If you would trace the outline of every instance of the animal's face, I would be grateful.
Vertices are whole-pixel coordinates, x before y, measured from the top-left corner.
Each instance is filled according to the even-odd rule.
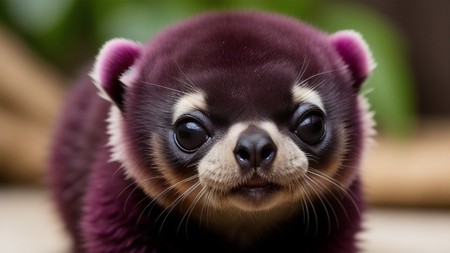
[[[186,161],[187,167],[177,161],[170,167],[185,170],[190,168],[198,178],[188,185],[199,182],[199,188],[207,197],[208,204],[218,208],[231,207],[247,211],[266,210],[286,202],[296,202],[303,194],[302,183],[310,166],[310,159],[321,154],[306,151],[303,147],[308,146],[316,150],[330,146],[334,151],[336,143],[331,143],[332,127],[328,126],[322,104],[314,91],[293,86],[291,91],[282,89],[271,93],[260,89],[236,98],[224,96],[230,105],[206,102],[214,100],[203,92],[199,92],[183,95],[175,107],[172,128],[168,136],[163,143],[155,143],[157,150],[164,150],[164,144],[173,147],[166,153],[168,157],[175,157]],[[267,100],[268,96],[279,102],[271,107],[258,105],[254,100]],[[300,101],[293,99],[295,92],[306,92],[312,96]],[[193,98],[200,99],[194,102]]]
[[[352,33],[326,35],[308,26],[281,17],[237,14],[229,16],[207,16],[171,29],[143,48],[123,40],[113,42],[106,46],[97,63],[96,75],[118,73],[125,86],[122,90],[114,88],[118,81],[108,82],[108,78],[97,78],[107,97],[114,103],[110,128],[114,157],[124,163],[127,171],[150,196],[166,207],[174,207],[199,213],[205,209],[244,212],[287,209],[309,205],[314,199],[336,190],[343,191],[354,178],[366,135],[363,116],[364,111],[358,97],[359,86],[370,71],[370,57],[361,39]],[[116,68],[122,64],[107,65],[105,59],[114,58],[118,61],[123,58],[138,58],[124,75]],[[132,63],[126,60],[123,66],[129,67]]]
[[[220,72],[208,74],[207,80],[199,80],[195,76],[187,78],[192,82],[187,88],[178,88],[174,91],[163,92],[162,98],[166,101],[158,102],[168,115],[165,121],[155,124],[151,120],[138,128],[147,126],[153,129],[150,137],[152,154],[161,173],[179,193],[193,191],[192,196],[202,196],[199,201],[206,201],[208,206],[219,208],[235,208],[246,211],[267,210],[285,203],[297,202],[300,198],[305,197],[305,191],[313,186],[321,191],[326,185],[318,187],[308,180],[317,175],[306,173],[317,173],[326,177],[333,177],[340,163],[345,140],[344,119],[337,120],[327,116],[327,110],[318,89],[314,89],[315,80],[308,85],[296,79],[300,72],[291,70],[276,72],[276,65],[261,69],[255,67],[256,75],[241,74],[237,70],[234,76],[226,76]],[[138,92],[136,101],[153,101],[158,98],[146,98],[146,92]],[[153,114],[140,106],[148,106],[148,102],[139,105],[133,110],[142,112],[141,116]],[[149,130],[133,128],[132,132],[138,131],[137,138]],[[344,116],[344,112],[330,112]],[[149,118],[161,118],[156,115]]]

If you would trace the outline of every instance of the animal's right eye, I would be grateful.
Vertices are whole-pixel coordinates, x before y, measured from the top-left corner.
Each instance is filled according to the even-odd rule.
[[[295,134],[302,140],[307,143],[311,145],[315,145],[319,143],[323,138],[325,134],[326,130],[325,120],[323,114],[317,111],[310,111],[305,113],[300,119],[297,127],[295,130]]]
[[[324,138],[327,132],[327,126],[325,114],[321,109],[314,105],[307,103],[303,103],[305,104],[300,104],[293,117],[292,130],[299,139],[305,143],[309,145],[316,145],[320,143]]]
[[[181,120],[175,124],[175,141],[178,146],[182,151],[190,153],[195,151],[199,148],[207,141],[209,137],[208,133],[203,125],[197,120],[193,118],[186,118]]]

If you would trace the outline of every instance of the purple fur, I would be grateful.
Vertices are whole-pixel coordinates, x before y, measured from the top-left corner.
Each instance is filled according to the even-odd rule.
[[[289,98],[290,86],[307,63],[303,79],[330,70],[334,72],[324,76],[325,84],[317,87],[333,122],[344,119],[348,129],[348,145],[341,171],[342,177],[354,175],[348,191],[351,198],[337,191],[328,193],[327,203],[316,201],[315,206],[304,207],[303,212],[280,224],[243,252],[353,253],[358,251],[356,236],[361,228],[361,213],[365,208],[358,168],[364,143],[363,112],[356,99],[359,87],[371,70],[370,55],[361,41],[351,36],[330,36],[296,20],[271,14],[254,12],[226,12],[219,14],[206,14],[167,29],[144,46],[120,41],[105,48],[105,54],[101,54],[94,71],[103,90],[121,110],[124,120],[125,139],[123,144],[130,152],[130,156],[140,173],[155,176],[155,164],[147,143],[151,133],[170,126],[171,116],[164,113],[175,102],[169,90],[147,84],[152,83],[166,86],[171,89],[182,89],[179,79],[186,75],[208,93],[217,95],[208,99],[214,114],[238,120],[285,110],[290,106],[284,101]],[[192,220],[179,229],[181,214],[175,210],[169,214],[160,216],[164,209],[153,202],[125,171],[119,162],[111,160],[106,121],[111,104],[99,97],[92,81],[86,77],[71,92],[58,125],[52,149],[50,165],[50,181],[55,200],[74,242],[74,251],[90,253],[117,252],[137,253],[158,252],[240,252],[238,248],[204,226]],[[125,86],[119,79],[131,65],[135,74]],[[253,110],[233,112],[232,108],[245,108],[252,103]],[[255,86],[264,95],[252,95]],[[237,95],[229,98],[228,91],[233,89]],[[318,163],[329,163],[328,157]],[[330,151],[320,150],[324,154]],[[329,212],[330,206],[335,212]]]
[[[359,35],[354,32],[350,31],[345,31],[343,32],[339,32],[335,34],[331,37],[332,42],[334,46],[340,55],[346,63],[350,69],[353,77],[357,86],[360,86],[370,73],[374,69],[375,65],[366,44]]]
[[[133,64],[136,58],[138,58],[141,51],[141,47],[135,43],[122,39],[117,39],[109,43],[109,47],[104,47],[98,58],[94,67],[94,73],[98,75],[98,82],[102,84],[103,89],[111,98],[112,102],[113,102],[120,107],[123,105],[123,100],[122,96],[124,89],[118,78],[123,74],[125,70]]]

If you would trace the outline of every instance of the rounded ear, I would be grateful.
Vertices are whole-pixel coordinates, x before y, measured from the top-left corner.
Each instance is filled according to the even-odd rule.
[[[123,104],[124,84],[121,80],[121,78],[135,62],[141,53],[142,49],[141,45],[135,42],[125,39],[117,38],[109,41],[104,44],[96,58],[96,61],[93,69],[91,73],[91,78],[99,90],[101,97],[113,103],[121,109],[123,109]]]
[[[363,38],[360,33],[350,30],[342,30],[330,35],[330,39],[332,44],[347,66],[347,67],[352,75],[354,81],[353,86],[358,92],[362,84],[375,67],[376,65],[373,58],[372,59],[372,54],[366,42]]]

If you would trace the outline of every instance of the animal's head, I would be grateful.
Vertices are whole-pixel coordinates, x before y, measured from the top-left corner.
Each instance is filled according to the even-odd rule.
[[[364,102],[358,94],[361,85],[373,68],[373,62],[366,44],[358,33],[349,30],[327,34],[293,19],[268,14],[246,13],[228,13],[203,15],[170,28],[143,46],[125,39],[114,39],[107,43],[100,52],[92,75],[103,97],[112,102],[109,131],[113,158],[123,163],[126,171],[150,196],[166,207],[174,206],[185,211],[189,209],[239,213],[289,210],[328,191],[346,189],[355,178],[364,143],[370,133]]]

